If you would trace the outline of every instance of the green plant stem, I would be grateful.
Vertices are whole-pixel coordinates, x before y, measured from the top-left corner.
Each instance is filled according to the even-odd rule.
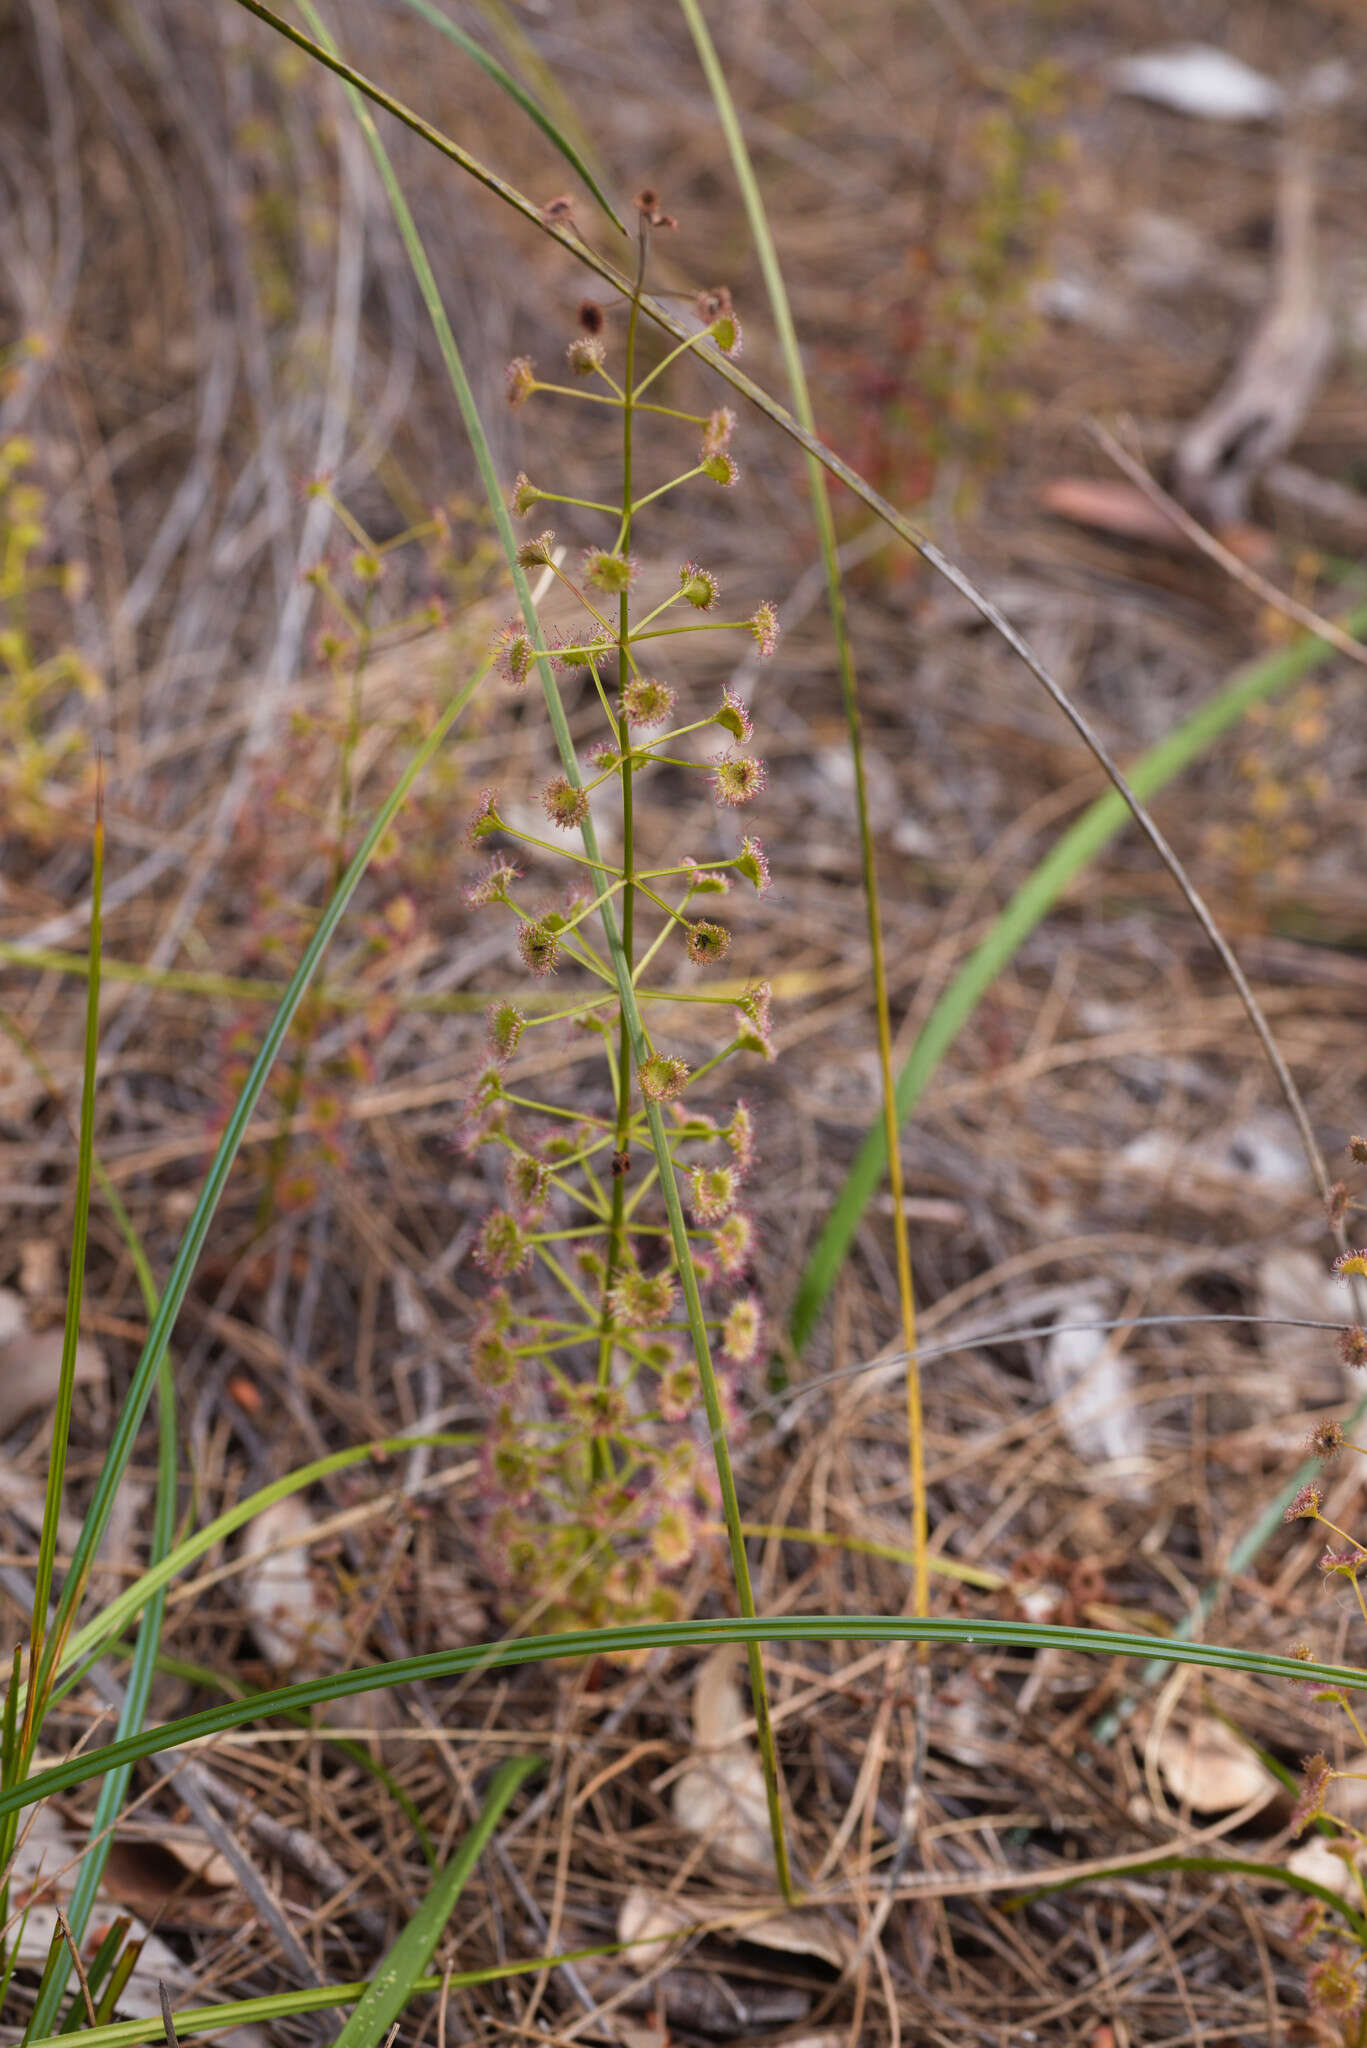
[[[612,1359],[612,1292],[627,1263],[625,1204],[632,1114],[632,1074],[630,1038],[625,1013],[619,1005],[615,1153],[613,1165],[607,1270],[604,1278],[597,1381],[602,1390],[610,1386]],[[624,709],[614,721],[622,817],[622,953],[634,982],[635,967],[635,913],[638,885],[635,869],[634,764]],[[634,376],[640,297],[648,251],[647,230],[643,221],[639,227],[636,287],[629,310],[625,350],[624,395],[622,406],[622,512],[617,551],[626,554],[631,540],[635,401]],[[629,591],[622,591],[618,600],[618,661],[620,689],[629,657]],[[610,1466],[611,1450],[607,1443],[595,1442],[595,1456]]]
[[[547,713],[565,775],[576,788],[582,786],[578,760],[517,547],[505,499],[470,385],[422,242],[387,153],[356,82],[348,82],[348,96],[374,158],[437,337],[506,558],[526,628],[533,642]],[[698,1368],[728,1537],[736,1596],[743,1620],[754,1621],[756,1612],[720,1398],[679,1191],[660,1104],[647,1099],[645,1109]],[[777,1872],[785,1899],[794,1897],[779,1787],[777,1753],[758,1640],[747,1643],[747,1656]],[[604,901],[600,917],[626,1025],[631,1057],[638,1071],[650,1053],[613,903]],[[584,819],[580,832],[586,854],[601,871],[599,886],[606,892],[611,872],[602,861],[591,816]],[[331,68],[339,67],[313,0],[299,0]],[[253,12],[266,13],[254,0],[242,0]]]

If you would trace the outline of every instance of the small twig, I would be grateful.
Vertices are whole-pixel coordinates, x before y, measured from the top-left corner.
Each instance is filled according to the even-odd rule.
[[[172,2014],[169,1991],[165,1979],[158,1979],[158,1989],[167,2048],[180,2048]],[[92,2025],[95,2020],[92,2013]]]
[[[97,2024],[97,2016],[86,1974],[76,1941],[65,1915],[60,1907],[55,1907],[54,1911],[61,1934],[70,1954],[81,1992],[89,2024],[93,2027]]]
[[[1152,477],[1142,464],[1101,422],[1089,417],[1085,428],[1105,454],[1196,548],[1270,608],[1298,623],[1354,662],[1367,668],[1367,646],[1334,622],[1275,586],[1216,538]]]

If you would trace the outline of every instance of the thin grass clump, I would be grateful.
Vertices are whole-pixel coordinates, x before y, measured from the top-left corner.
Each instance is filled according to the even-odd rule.
[[[697,458],[662,484],[642,486],[637,429],[647,394],[688,342],[637,378],[633,306],[622,363],[611,367],[600,308],[587,305],[568,351],[569,384],[542,382],[526,357],[508,366],[508,398],[517,407],[547,394],[614,406],[622,421],[618,503],[567,496],[518,476],[510,502],[523,519],[547,505],[570,504],[608,522],[608,532],[571,567],[551,528],[521,544],[519,565],[572,595],[580,624],[546,649],[557,672],[583,676],[602,716],[601,734],[543,787],[546,835],[515,825],[486,790],[468,830],[486,865],[466,891],[469,904],[515,918],[521,963],[538,982],[563,975],[566,999],[534,1008],[506,998],[488,1010],[488,1063],[475,1082],[462,1141],[470,1151],[504,1151],[504,1198],[482,1221],[473,1257],[492,1283],[470,1337],[470,1363],[494,1410],[486,1448],[486,1549],[514,1612],[536,1601],[551,1628],[674,1619],[680,1606],[672,1579],[696,1552],[703,1521],[721,1505],[717,1467],[686,1295],[691,1280],[717,1360],[719,1420],[735,1431],[739,1375],[758,1355],[764,1318],[750,1281],[754,1229],[744,1201],[757,1141],[744,1098],[716,1099],[715,1077],[738,1056],[773,1057],[768,985],[716,994],[691,984],[726,961],[732,936],[720,913],[737,888],[763,894],[771,879],[761,839],[746,830],[703,860],[688,851],[645,865],[645,802],[662,767],[705,783],[718,812],[747,810],[765,786],[749,705],[729,684],[707,699],[657,671],[678,634],[742,637],[771,655],[779,629],[774,606],[763,602],[747,617],[722,619],[718,578],[692,560],[678,564],[668,595],[647,608],[637,603],[636,518],[642,507],[700,482],[731,489],[737,481],[729,410],[699,416],[653,402],[654,421],[697,438]],[[599,1104],[538,1093],[528,1075],[549,1032],[569,1027],[601,1047]],[[643,1057],[634,1059],[631,1027],[599,927],[607,905],[616,907],[622,951],[644,1023]],[[722,1023],[706,1058],[694,1065],[667,1035],[681,995]],[[520,616],[498,634],[500,671],[520,691],[541,655],[536,635]],[[725,294],[709,294],[700,334],[735,349],[740,328]],[[573,852],[561,836],[583,826],[592,809],[620,861]],[[670,1228],[664,1176],[674,1180],[687,1219],[683,1259]],[[641,257],[664,218],[650,193],[641,195]],[[650,1110],[663,1111],[665,1158],[653,1157]],[[558,898],[545,894],[546,867],[562,870]]]

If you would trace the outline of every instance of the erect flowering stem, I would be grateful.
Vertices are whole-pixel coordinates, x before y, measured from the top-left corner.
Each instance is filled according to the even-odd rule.
[[[597,1377],[602,1388],[610,1384],[612,1345],[611,1292],[626,1262],[625,1204],[632,1102],[632,1067],[630,1037],[625,1007],[619,1017],[617,1120],[607,1275]],[[628,313],[622,410],[622,512],[616,552],[626,555],[630,545],[632,516],[634,371],[640,300],[648,249],[648,227],[643,219],[638,230],[638,252],[635,286]],[[622,813],[622,914],[621,951],[629,981],[633,973],[635,930],[634,766],[624,709],[616,719]],[[629,591],[624,586],[618,598],[618,682],[621,689],[629,662]]]
[[[757,1616],[720,1392],[678,1182],[660,1101],[641,1090],[702,1398],[728,1540],[736,1602],[746,1620]],[[618,720],[623,806],[622,925],[610,897],[602,902],[601,917],[609,962],[617,983],[621,1012],[618,1054],[617,1132],[619,1155],[631,1135],[631,1080],[651,1059],[632,976],[635,894],[632,772],[625,717]],[[760,1645],[747,1644],[749,1676],[777,1877],[784,1899],[794,1903],[796,1894],[786,1841],[775,1740]],[[516,579],[525,622],[537,650],[537,664],[549,721],[565,775],[578,788],[582,780],[569,726],[526,583],[519,573]],[[626,1223],[625,1173],[614,1174],[609,1247],[610,1275],[622,1270]],[[586,856],[601,872],[600,889],[606,892],[614,873],[602,860],[591,813],[579,825]],[[627,387],[630,391],[645,249],[643,241],[628,330]],[[631,503],[631,422],[635,405],[623,405],[623,503]],[[556,1274],[575,1303],[587,1307],[582,1293],[542,1247],[537,1254]],[[628,655],[629,627],[627,596],[622,593],[619,617],[619,658]],[[610,1376],[611,1340],[606,1327],[600,1334],[599,1385],[604,1390],[604,1359]],[[495,514],[507,515],[500,501]]]

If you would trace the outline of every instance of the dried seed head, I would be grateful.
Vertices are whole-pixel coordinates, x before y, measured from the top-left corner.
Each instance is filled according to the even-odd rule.
[[[632,676],[621,692],[622,713],[630,725],[647,726],[663,722],[672,713],[678,692],[671,686],[660,679]]]
[[[506,394],[509,405],[515,408],[521,406],[537,389],[533,361],[524,355],[510,360],[505,370]]]
[[[562,774],[553,778],[543,789],[540,800],[551,824],[562,829],[571,829],[581,824],[588,814],[589,800],[587,793]]]
[[[689,1072],[687,1064],[682,1058],[656,1052],[649,1056],[639,1068],[639,1078],[642,1094],[649,1101],[662,1102],[671,1100],[681,1095],[687,1084]]]
[[[1358,1164],[1367,1164],[1367,1137],[1359,1135],[1352,1135],[1349,1140],[1347,1149],[1351,1158]]]
[[[603,365],[606,351],[603,342],[594,335],[586,334],[577,337],[569,343],[566,353],[568,366],[574,375],[584,377],[591,375]]]
[[[519,951],[528,970],[538,976],[545,976],[554,971],[558,963],[561,943],[557,931],[547,918],[525,923],[519,929],[518,940]]]
[[[681,566],[679,573],[680,590],[683,596],[694,608],[705,611],[711,609],[717,601],[720,591],[717,579],[710,571],[703,569],[693,562],[687,562]]]
[[[636,196],[636,206],[644,224],[654,229],[673,229],[677,227],[677,219],[661,209],[660,195],[653,187],[645,187]]]
[[[765,765],[761,758],[727,753],[713,763],[711,771],[714,803],[726,807],[738,807],[752,800],[764,788],[766,777]]]

